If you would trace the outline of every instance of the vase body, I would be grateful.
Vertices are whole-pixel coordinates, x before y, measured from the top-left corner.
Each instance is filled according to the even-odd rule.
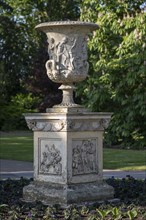
[[[59,88],[63,90],[63,100],[61,105],[66,106],[74,106],[75,104],[73,98],[73,91],[75,88],[74,83],[79,82],[83,80],[87,77],[89,66],[87,59],[87,43],[88,35],[91,31],[96,30],[98,26],[96,24],[83,22],[74,22],[68,21],[70,22],[55,22],[43,23],[37,26],[36,25],[36,29],[40,30],[46,33],[48,41],[48,47],[49,59],[46,63],[47,74],[49,78],[53,81],[57,83],[62,83],[63,85]]]

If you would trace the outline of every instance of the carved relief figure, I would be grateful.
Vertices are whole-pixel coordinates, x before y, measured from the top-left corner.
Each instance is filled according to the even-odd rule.
[[[83,37],[82,46],[82,55],[83,61],[87,61],[87,57],[88,59],[87,54],[87,37],[85,37],[84,39]]]
[[[87,61],[88,56],[87,55],[87,37],[85,37],[84,39],[83,37],[82,46],[82,57],[83,65],[86,71],[88,72],[89,66],[88,62]]]
[[[79,144],[75,145],[73,148],[73,159],[72,163],[73,175],[85,174],[98,172],[97,167],[96,149],[96,140],[94,139],[92,140],[84,140]]]
[[[49,46],[48,47],[48,51],[50,59],[55,59],[55,42],[54,38],[51,38],[48,42]]]
[[[46,66],[47,72],[48,77],[52,80],[55,80],[60,78],[59,73],[58,69],[57,71],[56,59],[57,61],[56,50],[56,46],[54,38],[50,38],[48,41],[49,46],[48,47],[48,51],[50,59],[46,62]]]
[[[57,51],[57,62],[59,66],[60,64],[60,70],[62,71],[63,69],[68,70],[73,70],[74,68],[73,62],[74,60],[75,55],[74,50],[76,46],[76,43],[77,39],[69,39],[66,37],[64,37],[62,41],[58,43],[57,47],[56,45]]]
[[[87,44],[86,40],[87,42],[86,36],[85,38],[81,38],[79,39],[78,37],[78,45],[76,45],[77,48],[79,52],[74,56],[73,63],[74,69],[79,70],[75,72],[77,73],[80,74],[87,74],[88,68],[89,66],[87,60],[87,45],[85,44]],[[80,50],[78,49],[80,46]]]
[[[54,79],[58,79],[60,77],[59,72],[56,68],[57,67],[55,61],[53,60],[48,60],[46,63],[47,74],[49,78],[53,80]]]
[[[71,68],[71,70],[75,69],[75,67],[74,62],[76,54],[75,54],[77,42],[77,39],[73,39],[75,38],[71,39],[72,44],[69,54],[70,64],[68,68]]]
[[[56,47],[57,47],[57,62],[60,68],[61,69],[66,67],[67,63],[67,59],[69,59],[69,54],[68,52],[66,43],[68,42],[68,38],[66,37],[64,37],[61,42],[60,41]]]
[[[75,175],[78,171],[79,173],[82,172],[82,166],[83,168],[82,160],[80,152],[80,146],[77,145],[76,148],[73,149],[73,161],[72,165],[73,169],[73,172]]]
[[[54,144],[52,146],[46,145],[45,144],[45,149],[43,153],[42,154],[41,162],[40,167],[40,172],[43,173],[47,173],[61,175],[62,171],[62,166],[61,161],[62,159],[60,151],[56,148]]]
[[[78,75],[86,75],[88,71],[89,65],[87,61],[87,41],[86,43],[87,39],[86,37],[79,37],[75,36],[77,37],[63,37],[62,40],[57,42],[52,38],[49,39],[49,49],[48,51],[50,56],[50,60],[46,62],[47,76],[52,80],[60,82],[65,79],[69,79],[77,76]]]

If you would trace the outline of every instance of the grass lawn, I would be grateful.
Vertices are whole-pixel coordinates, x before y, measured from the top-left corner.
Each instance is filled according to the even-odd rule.
[[[128,170],[146,170],[146,150],[131,150],[115,149],[105,148],[103,152],[103,159],[104,169],[111,169]]]
[[[21,132],[17,131],[19,132],[11,132],[5,133],[1,132],[0,135],[0,159],[9,159],[13,160],[32,161],[33,159],[33,134],[30,132]]]
[[[31,132],[18,132],[2,133],[1,131],[0,136],[0,159],[9,159],[16,160],[29,161],[33,161],[33,136]],[[146,150],[129,150],[113,149],[105,148],[103,152],[104,164],[104,169],[110,169],[129,170],[146,170]]]

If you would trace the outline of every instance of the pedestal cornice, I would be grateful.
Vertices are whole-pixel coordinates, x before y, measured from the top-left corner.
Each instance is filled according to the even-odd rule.
[[[51,131],[49,132],[62,131],[94,131],[99,130],[104,131],[108,126],[112,113],[105,113],[99,112],[101,113],[91,112],[85,112],[83,113],[33,113],[25,114],[25,118],[28,126],[30,130],[37,131],[42,131],[46,132]]]

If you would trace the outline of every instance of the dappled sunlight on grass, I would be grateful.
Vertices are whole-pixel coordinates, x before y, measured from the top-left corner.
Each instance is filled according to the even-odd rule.
[[[1,137],[1,140],[8,140],[12,141],[13,139],[16,140],[33,140],[33,138],[29,137],[6,137],[8,138],[4,137]]]
[[[132,165],[134,166],[129,166],[120,168],[120,170],[127,171],[136,171],[134,170],[141,171],[145,171],[146,173],[146,165],[144,166],[140,166]]]
[[[144,150],[131,150],[113,149],[109,149],[111,148],[105,149],[104,147],[104,158],[103,156],[104,164],[104,169],[109,169],[126,170],[146,170],[146,151]]]

